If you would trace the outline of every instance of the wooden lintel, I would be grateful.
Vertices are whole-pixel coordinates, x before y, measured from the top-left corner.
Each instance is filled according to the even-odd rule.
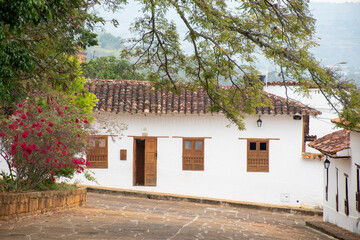
[[[195,138],[204,139],[212,139],[212,137],[192,137],[178,136],[172,136],[172,138],[193,138],[197,139]]]
[[[134,135],[127,135],[127,137],[143,138],[169,138],[169,136],[148,136]]]
[[[240,140],[280,140],[280,138],[237,138]]]

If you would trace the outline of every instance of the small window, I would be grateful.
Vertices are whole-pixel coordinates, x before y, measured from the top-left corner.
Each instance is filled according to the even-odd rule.
[[[358,166],[357,165],[357,169],[356,173],[357,177],[356,188],[355,198],[356,208],[359,213],[360,211],[360,167]]]
[[[252,140],[248,140],[247,155],[247,171],[250,172],[269,172],[269,156],[268,143],[269,143],[267,139],[260,139],[256,141]]]
[[[108,137],[106,136],[93,136],[93,140],[91,141],[92,147],[88,152],[86,157],[90,164],[90,168],[108,168]]]
[[[192,141],[185,141],[185,149],[192,149]]]
[[[256,150],[256,142],[250,142],[250,148],[248,149],[252,150]]]
[[[202,171],[204,170],[204,140],[202,137],[201,139],[197,138],[183,138],[183,154],[182,158],[183,162],[183,170]]]
[[[202,143],[204,142],[200,141],[195,141],[195,149],[202,149]]]
[[[267,150],[267,143],[265,142],[260,142],[260,150],[263,151]]]
[[[348,188],[348,177],[349,176],[345,175],[345,192],[344,207],[344,211],[347,216],[349,216],[349,199],[348,194],[349,196],[348,191],[349,193]]]

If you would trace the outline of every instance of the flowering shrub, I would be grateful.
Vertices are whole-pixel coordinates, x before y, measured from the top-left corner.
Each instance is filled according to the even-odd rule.
[[[85,167],[89,164],[85,159],[81,157],[89,147],[89,123],[87,119],[77,116],[77,110],[75,106],[58,106],[55,104],[50,105],[40,102],[37,104],[19,104],[17,109],[11,115],[0,120],[0,153],[8,164],[11,176],[15,176],[14,181],[17,189],[28,188],[34,188],[40,184],[50,181],[54,181],[58,178],[63,177],[72,177],[75,172],[82,173]]]

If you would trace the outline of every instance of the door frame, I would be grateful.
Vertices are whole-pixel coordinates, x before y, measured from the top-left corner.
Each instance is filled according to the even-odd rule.
[[[152,137],[146,136],[133,136],[133,186],[140,186],[138,185],[136,185],[136,160],[137,162],[136,155],[136,139],[145,140],[145,147],[146,149],[146,140],[151,139],[155,139],[157,143],[157,137],[150,136]],[[156,180],[157,178],[157,153],[156,155]],[[146,167],[146,159],[144,155],[144,167],[145,169]],[[144,179],[144,185],[140,185],[142,186],[147,186],[146,183],[146,182]],[[156,145],[156,153],[158,147],[156,143]],[[144,168],[144,173],[146,171]],[[143,150],[145,151],[145,149]],[[145,178],[145,176],[143,177]]]

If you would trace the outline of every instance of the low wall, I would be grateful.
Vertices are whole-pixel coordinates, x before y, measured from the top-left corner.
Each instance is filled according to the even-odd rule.
[[[82,206],[86,204],[86,188],[79,188],[77,189],[72,189],[57,191],[30,192],[20,193],[0,193],[0,220],[8,220],[19,217],[29,215],[47,212],[50,211],[66,209],[74,207]]]

